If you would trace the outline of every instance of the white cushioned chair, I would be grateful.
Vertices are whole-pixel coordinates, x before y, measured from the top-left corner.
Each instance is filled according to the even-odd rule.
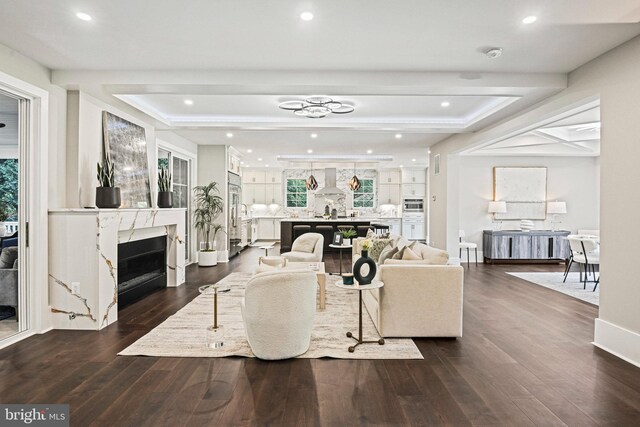
[[[290,262],[321,262],[323,258],[324,237],[318,233],[305,233],[295,240],[292,245],[291,252],[280,254]]]
[[[241,309],[248,342],[253,352],[259,359],[274,360],[292,358],[304,353],[309,349],[312,328],[316,308],[317,278],[316,273],[308,270],[276,270],[257,274],[250,279],[247,285],[244,299],[241,303]]]

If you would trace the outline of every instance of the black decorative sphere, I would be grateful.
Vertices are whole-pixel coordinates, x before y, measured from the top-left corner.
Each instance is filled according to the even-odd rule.
[[[364,285],[370,284],[374,278],[376,274],[377,270],[376,264],[374,260],[368,257],[368,251],[363,250],[361,253],[362,256],[356,261],[353,267],[353,273],[354,277],[361,286]],[[361,270],[365,265],[369,265],[369,272],[366,276],[362,276]]]

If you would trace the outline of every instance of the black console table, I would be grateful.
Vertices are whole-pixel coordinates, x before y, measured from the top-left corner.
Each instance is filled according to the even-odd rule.
[[[567,231],[534,230],[526,232],[515,230],[494,231],[490,230],[483,230],[483,254],[485,263],[504,262],[558,262],[565,261],[570,255],[569,243],[566,238],[571,232]]]

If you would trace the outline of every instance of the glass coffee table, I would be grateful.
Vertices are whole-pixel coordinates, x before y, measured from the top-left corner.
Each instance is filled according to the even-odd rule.
[[[376,289],[383,287],[384,283],[380,281],[374,281],[370,284],[366,285],[358,285],[357,282],[352,285],[345,285],[341,280],[335,283],[336,286],[342,289],[353,291],[359,291],[359,314],[358,337],[355,337],[352,332],[347,332],[346,336],[355,340],[356,344],[347,348],[349,352],[353,353],[358,345],[370,343],[376,343],[380,345],[384,345],[386,341],[382,337],[377,340],[369,340],[367,341],[363,340],[363,330],[362,320],[363,316],[362,309],[363,304],[362,297],[362,291]]]
[[[218,349],[223,347],[224,343],[223,339],[224,337],[224,330],[223,326],[218,324],[218,293],[225,293],[230,291],[230,286],[225,284],[218,283],[201,286],[198,290],[202,294],[209,295],[214,294],[214,315],[213,324],[207,327],[207,337],[206,344],[209,349]]]

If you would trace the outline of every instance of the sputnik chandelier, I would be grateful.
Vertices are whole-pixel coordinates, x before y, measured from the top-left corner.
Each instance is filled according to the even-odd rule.
[[[354,111],[354,106],[333,100],[332,98],[325,96],[312,96],[302,100],[295,100],[283,102],[279,104],[279,108],[290,111],[292,111],[297,115],[310,118],[323,118],[330,114],[347,114]]]

